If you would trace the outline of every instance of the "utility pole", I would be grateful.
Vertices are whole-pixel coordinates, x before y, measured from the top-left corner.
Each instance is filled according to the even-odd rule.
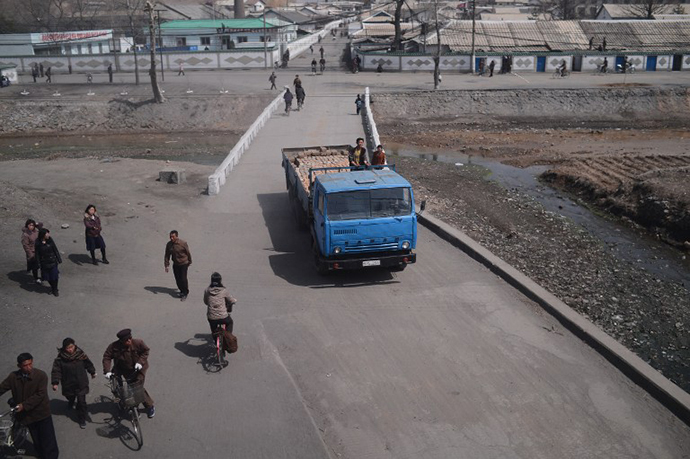
[[[267,41],[266,26],[266,22],[265,9],[263,12],[263,31],[264,51],[264,66],[266,70],[268,68],[267,61]]]
[[[148,13],[149,31],[151,47],[150,48],[150,68],[149,73],[155,102],[159,103],[163,103],[165,100],[158,85],[156,69],[155,42],[156,44],[155,36],[154,13],[154,5],[149,1],[147,1],[144,11]]]
[[[476,10],[475,12],[476,4],[476,0],[471,0],[472,4],[472,9],[471,7],[472,15],[472,28],[471,51],[471,57],[470,68],[471,74],[475,73],[475,40],[476,22],[475,17],[476,19]]]
[[[159,53],[161,64],[161,77],[163,83],[164,81],[164,66],[162,50],[163,46],[162,38],[161,33],[160,12],[166,10],[164,10],[159,9],[154,11],[157,13],[158,32],[159,44]]]
[[[440,80],[440,67],[441,45],[441,37],[439,24],[438,17],[438,0],[434,0],[435,14],[435,23],[437,38],[437,47],[436,54],[434,58],[434,89],[437,90],[439,86]]]

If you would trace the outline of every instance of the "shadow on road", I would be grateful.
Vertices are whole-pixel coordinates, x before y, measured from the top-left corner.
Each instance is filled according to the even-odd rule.
[[[67,400],[63,398],[59,399],[58,398],[54,398],[50,400],[50,409],[52,414],[56,416],[64,416],[76,423],[78,423],[77,414],[76,409],[69,409]],[[54,392],[55,395],[58,392]]]
[[[174,343],[174,348],[189,357],[196,358],[199,365],[208,373],[218,373],[222,368],[217,365],[217,359],[214,344],[213,346],[211,334],[195,334],[194,337],[184,341]]]
[[[92,265],[92,260],[90,254],[76,253],[68,255],[68,259],[75,264],[79,266],[86,265],[86,264],[91,265]]]
[[[7,273],[7,278],[12,281],[18,283],[20,288],[29,292],[35,293],[39,293],[50,294],[51,292],[50,288],[47,283],[44,285],[40,285],[35,282],[31,274],[26,272],[25,270],[20,270]]]
[[[88,409],[90,414],[105,413],[111,415],[100,422],[92,422],[95,424],[102,424],[96,430],[96,434],[103,438],[118,439],[122,442],[124,446],[133,451],[137,451],[142,448],[128,423],[129,422],[126,418],[122,417],[119,409],[115,402],[112,398],[105,396],[101,396],[96,403],[89,405]]]
[[[145,286],[144,289],[154,294],[167,294],[174,298],[179,298],[179,295],[177,290],[173,288],[156,286]]]
[[[257,198],[270,236],[273,247],[265,249],[269,263],[275,275],[294,285],[304,286],[314,288],[326,288],[357,287],[365,285],[394,283],[398,282],[390,271],[383,269],[371,269],[356,271],[347,271],[335,272],[325,276],[317,275],[313,261],[313,253],[311,249],[311,237],[308,232],[300,230],[292,215],[287,193],[258,194]]]

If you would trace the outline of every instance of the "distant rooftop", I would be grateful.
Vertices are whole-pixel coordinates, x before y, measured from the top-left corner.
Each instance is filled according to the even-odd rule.
[[[166,22],[161,25],[161,29],[204,29],[202,28],[219,29],[223,28],[230,29],[264,29],[264,23],[262,19],[254,18],[246,18],[244,19],[233,19],[211,20],[179,20]],[[266,27],[269,28],[278,27],[267,20],[266,23]]]

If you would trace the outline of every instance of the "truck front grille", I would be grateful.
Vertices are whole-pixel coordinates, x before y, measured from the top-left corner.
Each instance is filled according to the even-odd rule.
[[[388,242],[386,243],[371,243],[369,244],[365,243],[353,245],[345,245],[343,248],[343,252],[348,253],[371,252],[374,251],[383,251],[398,250],[398,242]]]

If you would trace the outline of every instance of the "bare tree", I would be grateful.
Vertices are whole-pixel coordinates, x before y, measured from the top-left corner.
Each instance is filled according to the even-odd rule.
[[[157,79],[156,68],[156,59],[155,52],[156,44],[154,10],[155,4],[147,0],[143,10],[148,14],[148,22],[150,41],[150,60],[151,64],[149,72],[155,102],[159,103],[163,103],[165,100],[160,90]]]
[[[577,18],[577,12],[576,7],[581,4],[580,0],[538,0],[538,4],[532,11],[532,15],[536,17],[541,14],[562,20],[571,20]]]
[[[391,48],[394,51],[402,51],[402,32],[400,22],[401,22],[402,10],[403,5],[405,2],[405,0],[395,0],[394,25],[395,33],[393,42]]]
[[[4,0],[8,3],[3,5],[5,14],[13,17],[15,22],[21,25],[22,30],[29,32],[54,32],[72,30],[82,30],[93,29],[97,22],[96,18],[100,10],[100,5],[94,4],[85,0]]]
[[[633,17],[648,19],[654,19],[654,16],[663,12],[666,8],[666,4],[664,0],[643,0],[638,3],[626,5],[622,6],[623,11]]]
[[[117,0],[115,5],[126,12],[126,25],[123,25],[123,29],[128,31],[132,38],[133,43],[132,50],[134,56],[135,68],[135,84],[140,85],[137,43],[139,38],[142,38],[145,25],[145,14],[144,10],[145,4],[145,0]]]

